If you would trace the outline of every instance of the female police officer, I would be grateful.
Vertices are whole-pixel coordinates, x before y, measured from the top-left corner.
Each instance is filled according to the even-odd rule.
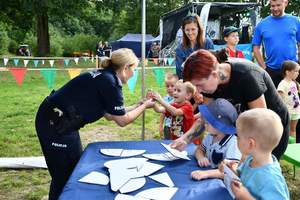
[[[123,127],[136,119],[145,109],[153,106],[154,102],[148,100],[134,106],[129,110],[125,109],[123,103],[122,86],[133,74],[133,70],[138,66],[138,59],[132,51],[126,48],[117,50],[112,53],[111,58],[105,58],[101,63],[101,69],[85,73],[71,80],[61,88],[46,98],[40,106],[36,116],[36,130],[46,161],[50,174],[52,178],[49,195],[49,200],[57,199],[81,155],[82,149],[79,133],[79,129],[88,123],[94,122],[104,116],[106,119],[115,121],[118,125]]]

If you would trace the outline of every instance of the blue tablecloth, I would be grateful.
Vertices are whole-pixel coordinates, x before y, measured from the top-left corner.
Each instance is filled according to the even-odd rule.
[[[117,193],[110,191],[110,185],[103,186],[99,185],[89,184],[78,182],[79,179],[93,171],[97,171],[108,175],[108,170],[102,165],[107,161],[115,159],[119,159],[119,157],[112,157],[104,155],[98,152],[102,148],[112,148],[137,149],[146,150],[146,153],[159,153],[166,152],[166,149],[160,144],[161,142],[168,143],[171,141],[128,141],[124,142],[102,142],[92,143],[88,145],[83,154],[66,185],[60,197],[60,200],[109,200],[114,199]],[[156,173],[167,172],[178,189],[172,200],[197,200],[201,199],[208,200],[232,200],[232,199],[222,181],[218,179],[210,179],[199,181],[195,181],[190,178],[191,171],[199,168],[194,157],[192,156],[195,148],[193,144],[188,146],[187,150],[191,161],[182,160],[178,160],[170,162],[163,162],[150,160],[150,162],[161,164],[166,166]],[[133,195],[143,190],[155,187],[163,187],[163,185],[154,181],[149,178],[146,178],[146,183],[143,187],[136,191],[130,193],[128,194]]]

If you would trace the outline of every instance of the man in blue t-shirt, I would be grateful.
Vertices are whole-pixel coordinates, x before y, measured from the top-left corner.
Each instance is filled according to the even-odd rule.
[[[281,68],[281,64],[286,60],[292,60],[298,63],[298,58],[300,53],[298,50],[300,46],[300,22],[298,18],[294,16],[284,13],[285,9],[288,3],[288,0],[270,0],[270,7],[271,15],[265,18],[256,26],[252,42],[254,54],[259,65],[267,71],[270,75],[273,81],[275,86],[277,87],[282,78],[280,72]],[[265,63],[261,51],[261,46],[262,42],[265,50],[266,59]]]

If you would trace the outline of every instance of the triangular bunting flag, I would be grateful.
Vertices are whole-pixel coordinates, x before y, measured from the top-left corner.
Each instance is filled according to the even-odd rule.
[[[46,70],[41,70],[41,73],[42,75],[46,81],[49,89],[52,89],[54,86],[55,77],[56,73],[56,70],[52,69],[44,69]]]
[[[49,60],[50,65],[52,68],[54,64],[54,60]]]
[[[19,62],[19,59],[14,59],[13,62],[14,60],[14,65],[17,66]]]
[[[29,60],[23,60],[25,68],[26,66],[27,68],[27,66],[29,62]]]
[[[144,65],[147,66],[148,64],[148,59],[145,59],[144,61]]]
[[[87,57],[83,57],[83,58],[85,62],[89,59]]]
[[[155,67],[153,70],[154,72],[157,84],[161,87],[163,86],[164,78],[165,76],[165,72],[163,68],[159,68],[155,69]]]
[[[15,79],[18,85],[21,86],[23,82],[25,75],[27,71],[27,69],[25,68],[9,68],[9,69],[11,73]]]
[[[39,60],[34,60],[33,62],[35,67],[37,67],[38,66]]]
[[[45,65],[45,60],[42,60],[42,65]]]
[[[65,66],[68,66],[69,65],[69,61],[71,60],[68,59],[64,59]]]
[[[4,62],[4,66],[6,66],[9,60],[8,58],[4,58],[3,60]]]
[[[167,64],[168,59],[166,58],[164,58],[163,61],[164,61],[164,65],[168,65]]]
[[[74,59],[74,60],[77,65],[79,61],[79,58],[77,57],[75,58]]]
[[[92,64],[94,61],[94,56],[92,55],[91,60]]]
[[[158,65],[158,59],[156,58],[154,58],[153,61],[155,65]]]
[[[168,65],[172,65],[174,61],[174,58],[168,58]]]
[[[70,77],[70,79],[72,79],[80,74],[81,70],[82,69],[68,69],[68,73]]]
[[[131,92],[133,93],[134,92],[134,88],[135,88],[138,76],[138,70],[136,69],[135,68],[133,76],[127,81],[127,84],[130,91]]]

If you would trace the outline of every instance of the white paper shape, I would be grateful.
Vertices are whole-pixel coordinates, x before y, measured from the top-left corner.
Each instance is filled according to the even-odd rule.
[[[180,159],[180,158],[173,156],[171,153],[167,152],[168,153],[152,154],[143,154],[143,156],[147,158],[152,160],[165,161],[171,161]]]
[[[150,200],[148,199],[143,198],[130,195],[120,194],[118,194],[115,198],[115,200]]]
[[[46,64],[45,63],[45,60],[42,60],[42,65]]]
[[[124,149],[121,154],[121,157],[128,157],[140,155],[146,152],[144,151],[146,150],[126,150]]]
[[[54,60],[49,60],[50,65],[52,68],[54,64]]]
[[[115,166],[117,167],[128,168],[132,168],[137,167],[139,169],[141,165],[149,159],[143,158],[125,158],[127,159],[123,159],[111,160],[104,163],[104,166],[108,168],[111,168]]]
[[[149,162],[145,162],[138,172],[140,175],[141,176],[148,176],[154,173],[164,167],[165,166]]]
[[[79,61],[79,58],[77,57],[75,58],[74,59],[74,60],[77,65]]]
[[[138,197],[140,197],[153,200],[170,200],[176,192],[178,189],[179,188],[171,187],[155,187],[157,188],[153,188],[142,191],[135,195]]]
[[[106,185],[109,183],[109,179],[107,175],[101,173],[99,172],[93,171],[91,172],[85,176],[78,180],[80,182],[93,184]]]
[[[173,182],[168,174],[169,173],[163,172],[165,173],[162,173],[150,176],[148,177],[156,181],[169,187],[174,187],[174,183]]]
[[[130,169],[122,168],[122,166],[118,166],[120,167],[115,167],[109,168],[110,178],[111,190],[116,191],[118,190],[124,185],[131,179],[134,178],[139,177],[137,172],[137,168]]]
[[[122,193],[126,193],[131,192],[137,190],[145,185],[146,181],[147,180],[144,177],[138,178],[131,179],[124,185],[118,190]]]
[[[0,158],[0,168],[47,168],[47,165],[44,156],[40,156],[38,157],[8,157]]]
[[[3,58],[4,64],[6,66],[9,60],[8,58]]]
[[[232,191],[231,187],[231,183],[233,180],[237,180],[240,181],[240,179],[228,166],[224,165],[224,183],[226,187],[233,199],[235,199],[235,196]]]
[[[110,156],[120,156],[123,150],[124,149],[100,149],[100,152],[105,155]]]
[[[176,157],[187,160],[190,160],[190,158],[184,153],[172,148],[168,145],[163,143],[161,143],[170,153]]]
[[[25,68],[26,67],[27,67],[29,60],[23,60]]]

